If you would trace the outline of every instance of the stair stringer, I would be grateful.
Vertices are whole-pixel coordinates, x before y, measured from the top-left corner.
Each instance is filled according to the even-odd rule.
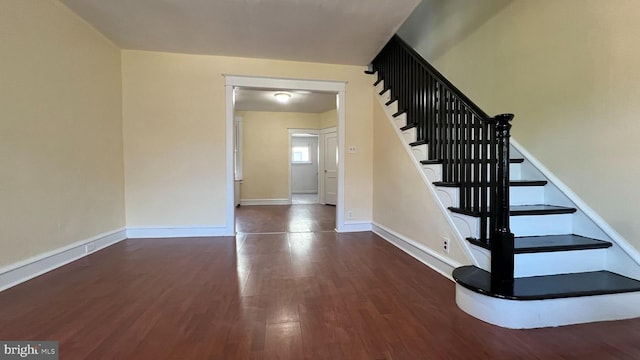
[[[376,88],[376,96],[387,118],[390,122],[394,130],[407,154],[419,173],[422,180],[425,185],[429,190],[448,223],[452,231],[456,236],[455,240],[470,261],[470,264],[480,267],[480,262],[475,258],[483,253],[474,250],[469,242],[462,236],[451,215],[452,214],[443,203],[437,189],[432,183],[434,180],[433,176],[441,176],[441,172],[433,168],[440,165],[429,165],[426,169],[416,157],[416,154],[408,143],[412,142],[407,138],[407,133],[402,131],[399,126],[397,118],[392,117],[397,111],[396,102],[386,105],[391,95],[391,90],[388,90],[382,94],[377,93],[381,90],[383,81]],[[404,114],[399,116],[405,116]]]
[[[563,182],[520,144],[516,139],[511,138],[511,153],[526,159],[521,170],[522,176],[539,179],[544,179],[549,182],[545,187],[545,202],[575,208],[579,210],[572,215],[572,226],[574,234],[608,241],[614,245],[605,251],[605,269],[635,279],[640,279],[640,252],[618,233]]]

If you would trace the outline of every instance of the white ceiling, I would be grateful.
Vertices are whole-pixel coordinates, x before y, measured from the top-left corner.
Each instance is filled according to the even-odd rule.
[[[290,100],[285,104],[278,102],[275,98],[275,93],[284,91],[242,88],[235,89],[235,110],[246,111],[262,111],[285,112],[322,113],[336,108],[336,94],[312,92],[306,91],[288,91],[291,96]]]
[[[129,49],[276,59],[343,64],[367,65],[421,0],[59,0],[122,48]]]

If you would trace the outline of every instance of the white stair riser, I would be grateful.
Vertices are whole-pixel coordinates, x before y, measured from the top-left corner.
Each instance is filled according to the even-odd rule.
[[[510,216],[510,227],[512,232],[517,236],[533,236],[552,235],[569,234],[573,233],[572,220],[572,214],[557,214],[553,215],[539,215],[517,216]]]
[[[384,88],[384,80],[382,80],[375,86],[375,90],[376,94],[379,94]]]
[[[417,141],[417,129],[415,127],[402,131],[402,135],[405,141],[409,143],[411,143]]]
[[[511,186],[510,189],[510,205],[520,205],[543,204],[544,202],[544,186]]]
[[[386,90],[381,96],[382,96],[382,100],[385,104],[390,100],[392,95],[390,90]]]
[[[407,122],[406,113],[404,113],[394,118],[394,122],[398,128],[401,128],[407,125]],[[392,115],[394,114],[393,112]]]
[[[422,165],[423,172],[424,172],[428,180],[433,183],[434,182],[442,181],[442,165],[438,164],[431,164],[427,165]]]
[[[522,164],[520,163],[511,163],[509,167],[510,174],[509,175],[511,176],[509,176],[511,180],[522,180],[521,170]]]
[[[424,145],[412,146],[411,149],[413,154],[415,158],[418,162],[423,160],[427,160],[428,158],[428,149],[426,144],[422,144]]]
[[[544,186],[512,186],[510,189],[510,205],[519,205],[544,204]],[[441,199],[446,207],[460,207],[459,196],[460,189],[457,187],[436,187],[438,194],[443,193],[445,197]],[[450,201],[456,201],[451,203]],[[489,200],[490,196],[488,196]]]
[[[534,236],[551,235],[572,234],[572,214],[555,214],[553,215],[536,215],[510,216],[510,227],[515,236]],[[456,213],[451,213],[453,221],[463,238],[471,237],[474,238],[480,238],[479,229],[479,218]]]
[[[550,252],[515,254],[514,259],[514,277],[519,277],[540,276],[567,273],[572,273],[594,271],[602,270],[606,264],[606,249],[593,249],[589,250],[579,250]],[[475,258],[478,262],[478,267],[490,272],[491,268],[491,252],[481,247],[473,246],[473,253]]]
[[[586,272],[603,270],[606,266],[606,249],[593,249],[591,250],[581,250],[538,253],[516,254],[515,256],[514,277],[524,277],[571,273]]]
[[[398,101],[395,101],[388,105],[387,106],[387,110],[392,114],[394,114],[398,112]],[[386,105],[386,102],[385,103]]]

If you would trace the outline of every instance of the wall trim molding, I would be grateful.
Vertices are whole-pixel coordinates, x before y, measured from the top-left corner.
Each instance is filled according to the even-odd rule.
[[[340,233],[353,232],[357,232],[372,231],[372,223],[369,221],[345,221],[343,226],[341,230],[335,230]]]
[[[160,238],[183,237],[214,237],[235,236],[235,229],[229,229],[225,226],[214,226],[203,226],[183,227],[179,226],[173,227],[128,227],[126,231],[127,238],[133,239],[140,238]]]
[[[290,205],[291,201],[289,199],[285,198],[279,198],[275,199],[242,199],[240,200],[240,204],[241,206],[256,205]]]
[[[423,244],[398,233],[383,225],[373,222],[373,232],[388,242],[442,275],[453,282],[452,271],[456,268],[463,265],[436,252]]]
[[[125,228],[120,228],[115,230],[103,233],[84,240],[79,241],[29,258],[0,268],[0,292],[24,282],[86,256],[96,251],[100,250],[117,243],[127,238]]]

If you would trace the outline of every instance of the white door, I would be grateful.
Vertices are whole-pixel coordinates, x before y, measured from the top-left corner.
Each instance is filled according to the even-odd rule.
[[[338,160],[337,136],[336,132],[326,133],[324,137],[324,144],[323,148],[324,154],[324,204],[336,205],[337,201],[337,174],[338,166],[337,162]]]

